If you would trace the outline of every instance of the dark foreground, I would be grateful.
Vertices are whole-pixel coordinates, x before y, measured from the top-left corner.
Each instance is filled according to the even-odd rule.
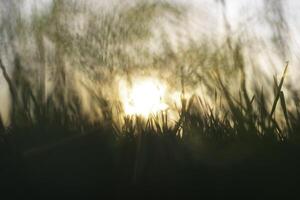
[[[163,197],[180,197],[187,199],[194,197],[254,197],[268,198],[281,196],[285,198],[299,195],[300,167],[300,148],[297,144],[283,143],[279,144],[262,141],[249,144],[236,141],[231,144],[207,142],[198,143],[198,150],[193,149],[193,143],[186,143],[162,136],[146,135],[135,138],[122,138],[116,139],[111,133],[107,134],[92,133],[87,135],[72,136],[59,142],[28,150],[24,153],[18,153],[13,145],[2,146],[1,174],[0,178],[1,182],[1,199],[13,199],[13,197],[25,198],[26,197],[43,199],[50,198],[73,197],[87,199],[94,197],[109,199],[122,199],[129,197],[142,199],[149,198],[161,199]]]

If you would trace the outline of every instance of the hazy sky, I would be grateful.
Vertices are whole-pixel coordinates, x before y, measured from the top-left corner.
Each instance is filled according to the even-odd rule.
[[[188,16],[189,14],[189,20],[181,27],[176,27],[178,30],[189,34],[193,37],[198,37],[197,33],[205,33],[218,39],[224,29],[221,5],[217,1],[219,0],[164,0],[171,2],[178,3],[189,7]],[[263,5],[264,0],[226,0],[226,14],[231,27],[232,34],[238,34],[245,28],[255,33],[258,37],[265,38],[270,37],[271,33],[263,20],[265,14],[269,11],[266,11]],[[285,15],[289,25],[289,34],[291,42],[291,48],[294,59],[300,55],[300,11],[300,0],[283,0]],[[22,9],[24,16],[29,16],[32,8],[34,7],[38,10],[43,11],[50,5],[52,0],[7,0],[0,0],[0,17],[5,13],[9,13],[6,7],[12,2],[23,2]],[[134,0],[74,0],[72,1],[81,1],[90,3],[93,8],[97,9],[98,6],[104,6],[108,9],[112,3],[117,4],[121,2],[124,4],[136,1]]]
[[[245,23],[245,19],[251,19],[250,21],[251,25],[256,26],[260,25],[257,23],[261,19],[263,14],[266,12],[263,6],[263,0],[226,0],[226,9],[228,20],[231,24],[233,30],[238,28],[241,24]],[[221,20],[222,16],[221,8],[220,4],[215,3],[220,0],[165,0],[165,1],[177,3],[189,6],[191,15],[192,15],[196,18],[193,20],[204,20],[200,16],[206,16],[210,20],[214,19]],[[292,29],[300,29],[300,20],[298,20],[300,17],[300,0],[284,0],[285,15]],[[23,0],[23,12],[28,15],[33,7],[35,7],[39,10],[43,10],[50,5],[52,0]],[[109,0],[111,1],[103,0],[88,0],[83,2],[89,2],[91,6],[97,8],[97,6],[106,6],[108,9],[111,4],[117,4],[121,2],[124,4],[129,3],[135,0]],[[4,2],[8,0],[0,0]],[[76,0],[81,1],[83,0]]]
[[[263,6],[263,0],[226,0],[226,6],[227,16],[233,28],[235,28],[237,24],[243,22],[245,18],[251,18],[253,22],[259,20],[260,16],[265,12]],[[220,5],[215,2],[220,0],[164,0],[167,1],[189,6],[191,10],[189,11],[192,13],[201,15],[202,14],[208,15],[213,18],[221,18],[221,9]],[[300,0],[284,0],[285,14],[287,18],[293,27],[300,27],[300,20],[298,20],[300,16]],[[39,10],[43,10],[50,5],[52,0],[23,0],[23,10],[24,14],[29,14],[31,9],[36,6]],[[114,3],[127,2],[128,4],[134,0],[109,0],[111,1],[103,0],[87,0],[92,6],[98,8],[96,7],[100,5],[109,7],[109,5]],[[4,2],[8,0],[0,0],[0,1]],[[194,16],[197,18],[197,15]],[[83,0],[76,0],[81,1]]]
[[[189,19],[183,27],[176,28],[193,36],[190,37],[199,37],[191,34],[204,33],[220,39],[220,33],[224,30],[221,4],[216,2],[220,0],[166,0],[164,1],[178,3],[189,7]],[[265,9],[263,0],[226,0],[226,14],[232,30],[232,34],[239,34],[245,28],[251,31],[259,37],[263,39],[266,39],[272,35],[264,20],[264,16],[268,13]],[[293,58],[286,58],[295,62],[299,62],[298,55],[300,55],[300,12],[300,0],[282,0],[286,18],[289,25],[290,46]],[[43,10],[48,7],[52,0],[24,0],[23,12],[29,14],[32,7],[35,5],[38,9]],[[135,0],[109,0],[111,1],[103,0],[76,0],[78,1],[89,2],[93,8],[97,9],[97,6],[104,6],[108,9],[111,4],[117,4],[121,2],[124,4],[133,2]],[[6,0],[0,0],[1,1],[8,1]],[[296,66],[299,63],[295,63]]]

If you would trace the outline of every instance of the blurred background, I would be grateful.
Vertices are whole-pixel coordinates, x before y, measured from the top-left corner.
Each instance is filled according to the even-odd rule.
[[[210,72],[216,69],[221,70],[222,77],[227,83],[233,93],[240,90],[240,85],[235,83],[237,77],[244,79],[247,89],[254,90],[263,85],[266,93],[272,89],[273,76],[280,76],[288,60],[290,64],[286,86],[294,95],[286,94],[288,98],[294,98],[299,88],[297,81],[299,77],[299,34],[300,28],[299,15],[300,3],[296,0],[233,0],[229,1],[223,0],[208,1],[202,0],[151,0],[101,1],[91,0],[87,1],[75,0],[62,1],[52,0],[34,0],[12,1],[0,0],[0,56],[10,77],[19,79],[19,89],[26,92],[26,87],[30,88],[35,98],[43,103],[52,101],[59,110],[61,100],[69,103],[74,96],[80,101],[81,112],[89,116],[90,120],[100,119],[104,108],[95,103],[95,95],[116,105],[120,99],[118,89],[118,82],[124,78],[131,82],[130,77],[145,75],[154,76],[168,83],[168,91],[181,92],[183,77],[187,93],[201,95],[209,100],[216,84]],[[6,124],[10,121],[11,99],[7,82],[2,75],[0,81],[1,113]]]

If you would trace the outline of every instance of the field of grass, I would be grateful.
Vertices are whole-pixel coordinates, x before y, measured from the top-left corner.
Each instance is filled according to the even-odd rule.
[[[299,180],[299,171],[300,163],[298,158],[300,150],[299,141],[299,113],[286,111],[285,98],[281,89],[285,77],[282,77],[275,91],[274,100],[270,110],[263,103],[265,98],[262,94],[247,100],[247,95],[242,96],[240,101],[235,101],[221,83],[225,98],[229,105],[226,115],[217,115],[217,109],[208,109],[199,97],[195,96],[190,99],[182,99],[182,108],[179,112],[180,117],[176,123],[168,124],[167,113],[161,113],[147,119],[137,116],[126,117],[124,122],[121,126],[117,126],[114,121],[107,119],[98,125],[85,122],[81,118],[63,123],[47,119],[43,121],[16,125],[6,128],[1,123],[1,180],[3,191],[11,195],[23,196],[27,195],[37,197],[62,196],[107,196],[112,198],[137,197],[141,198],[148,197],[158,198],[163,196],[172,197],[178,195],[183,197],[208,196],[262,196],[266,197],[280,195],[289,196],[297,194],[297,184]],[[286,120],[282,124],[273,117],[275,111],[282,113]],[[193,106],[198,103],[199,109],[196,113]],[[56,115],[62,117],[63,112]]]
[[[192,45],[176,53],[167,42],[163,43],[164,52],[157,56],[148,55],[144,50],[140,50],[138,45],[151,35],[147,28],[151,24],[149,20],[163,13],[171,14],[179,20],[184,10],[165,3],[141,3],[129,9],[122,10],[118,13],[98,15],[89,14],[88,29],[84,36],[73,34],[64,23],[71,23],[72,16],[89,13],[76,4],[55,1],[48,14],[32,16],[32,25],[18,18],[12,23],[8,23],[0,36],[15,35],[5,39],[12,53],[4,52],[0,59],[0,68],[8,89],[11,107],[8,124],[4,123],[0,114],[0,197],[39,198],[52,198],[67,197],[123,199],[128,197],[141,199],[150,198],[160,199],[180,197],[186,199],[194,197],[202,198],[227,197],[259,197],[264,199],[272,196],[287,198],[299,194],[298,184],[300,180],[300,103],[297,92],[288,83],[289,62],[283,68],[280,76],[270,80],[260,73],[250,80],[245,71],[251,66],[246,61],[248,55],[244,55],[243,44],[238,38],[228,37],[222,48],[204,39],[200,45]],[[158,71],[159,78],[168,80],[177,91],[181,91],[181,104],[173,109],[179,117],[175,120],[171,120],[171,114],[167,111],[158,112],[146,118],[138,115],[125,115],[119,101],[110,98],[115,92],[114,78],[125,74],[128,79],[140,72]],[[134,41],[140,57],[137,58],[124,50]],[[208,94],[200,95],[193,91],[200,86],[206,88]],[[34,51],[27,46],[32,40],[31,36],[34,40]],[[83,104],[88,104],[90,109],[85,110]],[[76,73],[81,75],[79,81]]]

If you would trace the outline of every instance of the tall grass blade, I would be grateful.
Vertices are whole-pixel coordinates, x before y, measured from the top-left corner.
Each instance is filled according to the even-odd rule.
[[[288,61],[285,67],[284,71],[279,84],[276,89],[275,97],[272,107],[269,117],[270,117],[270,120],[272,118],[274,113],[276,109],[277,104],[280,97],[280,92],[281,92],[284,81],[287,71],[288,65],[289,64]]]

